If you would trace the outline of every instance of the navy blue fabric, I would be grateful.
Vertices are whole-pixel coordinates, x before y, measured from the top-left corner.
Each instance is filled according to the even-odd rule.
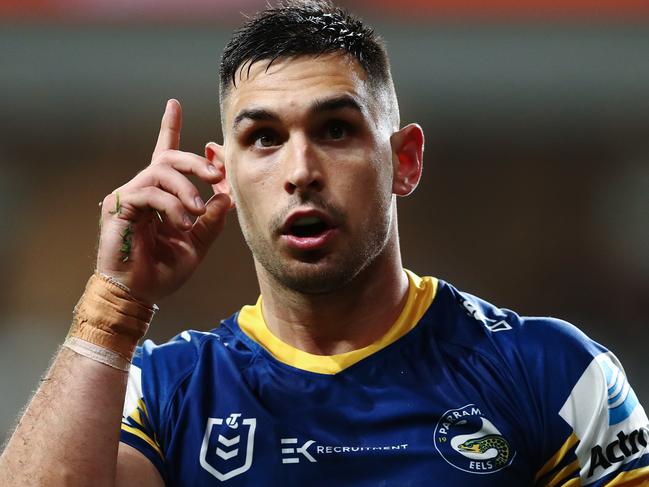
[[[141,367],[143,394],[151,423],[165,457],[164,465],[157,464],[168,485],[289,486],[512,486],[534,485],[534,475],[571,435],[573,429],[557,414],[573,387],[594,356],[607,351],[568,323],[548,318],[522,318],[511,311],[500,309],[440,281],[435,299],[416,327],[396,342],[334,375],[313,373],[281,363],[239,329],[236,313],[210,332],[189,331],[158,347],[146,341],[136,364]],[[487,434],[496,446],[487,462],[480,460],[480,454],[463,455],[457,445],[450,445],[482,427]],[[148,445],[125,432],[121,440],[143,451]]]

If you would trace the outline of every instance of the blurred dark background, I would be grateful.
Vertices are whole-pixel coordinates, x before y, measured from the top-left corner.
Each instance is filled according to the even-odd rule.
[[[404,122],[419,121],[427,135],[424,178],[416,194],[400,202],[400,227],[405,266],[419,273],[438,276],[469,292],[525,314],[558,316],[574,323],[619,356],[642,402],[649,404],[646,343],[649,324],[649,3],[629,0],[546,2],[493,1],[488,7],[476,1],[360,1],[343,3],[374,25],[387,41]],[[219,55],[233,28],[241,23],[241,12],[252,13],[264,5],[265,1],[37,0],[18,2],[0,0],[0,290],[0,441],[6,435],[68,329],[71,311],[93,269],[99,200],[148,164],[166,99],[176,97],[184,104],[183,149],[201,154],[206,140],[220,140],[217,88]],[[163,341],[185,328],[207,329],[257,296],[258,290],[250,257],[239,230],[234,215],[201,269],[181,291],[162,302],[148,337]]]

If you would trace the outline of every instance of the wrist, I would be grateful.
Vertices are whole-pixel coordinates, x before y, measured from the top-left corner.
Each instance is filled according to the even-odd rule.
[[[131,287],[132,275],[127,272],[121,272],[114,270],[102,269],[98,266],[95,270],[94,274],[114,285],[118,287],[128,294],[131,299],[150,309],[157,309],[155,305],[155,298],[151,298],[147,296],[142,295]]]
[[[145,334],[157,308],[134,298],[127,287],[112,277],[95,272],[88,281],[85,291],[74,309],[72,324],[65,345],[76,352],[117,368],[124,369],[118,363],[130,363],[138,342]],[[115,360],[109,360],[105,358],[110,356]]]

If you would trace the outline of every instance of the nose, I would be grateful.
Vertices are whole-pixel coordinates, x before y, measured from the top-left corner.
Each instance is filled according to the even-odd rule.
[[[320,160],[317,151],[312,145],[306,137],[294,137],[287,145],[286,158],[284,162],[286,169],[285,190],[290,194],[298,192],[320,191],[323,187],[324,180]]]

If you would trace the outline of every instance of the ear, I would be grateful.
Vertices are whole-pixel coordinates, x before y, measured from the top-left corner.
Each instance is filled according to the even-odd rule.
[[[390,139],[393,157],[393,185],[392,192],[398,196],[406,196],[413,192],[417,186],[421,177],[423,166],[424,135],[421,127],[417,124],[409,124],[398,131],[393,133]]]
[[[234,207],[234,199],[232,195],[231,187],[227,178],[225,163],[225,151],[223,146],[213,142],[208,142],[205,147],[205,156],[212,164],[223,172],[224,176],[222,180],[216,184],[212,185],[215,194],[223,193],[229,195],[231,203],[231,208]]]

